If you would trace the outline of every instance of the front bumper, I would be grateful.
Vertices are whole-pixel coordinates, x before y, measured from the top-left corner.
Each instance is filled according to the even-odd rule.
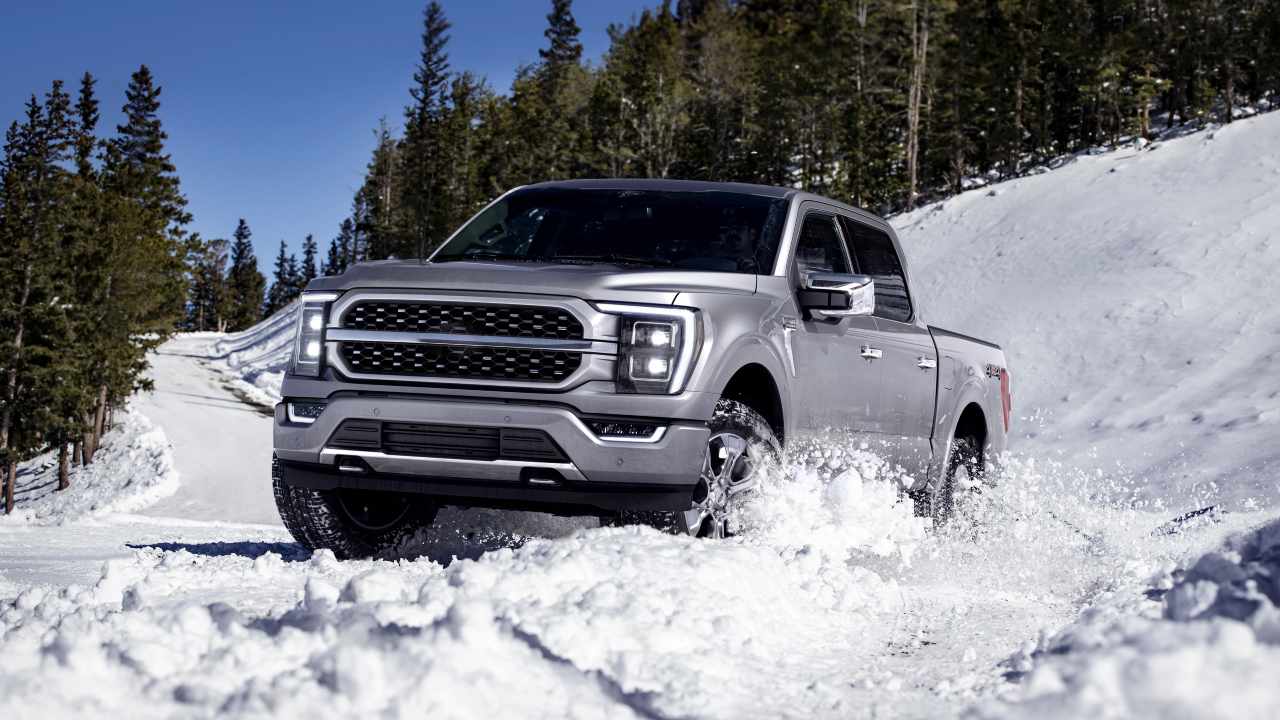
[[[273,444],[287,483],[323,489],[345,487],[426,493],[456,498],[459,504],[505,507],[580,506],[604,509],[675,509],[688,506],[710,433],[704,422],[672,420],[659,440],[650,443],[598,439],[571,408],[559,405],[379,395],[332,395],[323,413],[311,425],[289,422],[283,404],[277,406]],[[545,431],[566,455],[565,462],[540,462],[517,460],[478,460],[411,456],[329,447],[328,442],[341,422],[356,419],[496,428],[525,428]]]

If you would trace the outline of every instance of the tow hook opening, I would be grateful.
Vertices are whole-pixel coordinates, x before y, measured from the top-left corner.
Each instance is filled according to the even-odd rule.
[[[336,458],[336,467],[340,472],[352,474],[366,474],[371,470],[366,462],[361,458],[354,456],[341,455]]]
[[[524,468],[521,472],[520,481],[530,485],[551,487],[562,485],[566,480],[559,471],[548,468]]]

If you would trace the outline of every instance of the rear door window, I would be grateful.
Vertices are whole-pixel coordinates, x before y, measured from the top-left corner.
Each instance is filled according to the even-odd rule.
[[[901,261],[888,234],[881,230],[843,216],[840,219],[859,273],[874,278],[876,304],[874,316],[905,323],[912,319],[912,309]]]

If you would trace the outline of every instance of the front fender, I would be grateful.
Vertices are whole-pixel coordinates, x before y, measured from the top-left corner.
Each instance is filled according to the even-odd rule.
[[[761,365],[771,375],[778,390],[785,421],[789,419],[790,397],[790,377],[786,369],[783,329],[776,303],[761,295],[744,296],[707,293],[682,293],[676,304],[699,308],[702,313],[705,334],[698,362],[689,383],[690,390],[721,394],[736,372],[751,364]]]

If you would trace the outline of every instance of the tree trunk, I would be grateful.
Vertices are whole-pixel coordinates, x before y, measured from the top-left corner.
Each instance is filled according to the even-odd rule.
[[[1226,112],[1225,123],[1230,124],[1233,120],[1233,113],[1235,102],[1234,65],[1230,62],[1226,62],[1225,92]]]
[[[25,310],[30,294],[33,271],[32,263],[28,262],[24,269],[23,287],[17,307],[17,322],[12,342],[11,364],[8,370],[5,382],[5,399],[4,410],[0,417],[0,454],[5,454],[9,448],[10,433],[13,421],[12,412],[12,403],[16,396],[17,384],[17,366],[22,354],[25,325]]]
[[[908,190],[905,204],[907,211],[914,208],[918,188],[920,119],[926,70],[929,33],[928,12],[930,0],[914,0],[912,4],[912,68],[909,88],[907,114],[908,118],[907,139],[905,152],[908,186]]]
[[[74,441],[72,448],[72,461],[74,465],[79,466],[82,462],[82,440],[78,439]]]
[[[58,491],[66,490],[69,486],[69,456],[68,443],[62,442],[59,447]]]
[[[90,434],[91,441],[87,446],[86,458],[91,459],[98,449],[104,429],[107,400],[107,387],[104,383],[99,388],[98,399],[96,403]]]
[[[5,514],[11,514],[14,506],[14,490],[16,482],[17,463],[11,460],[8,464],[7,475],[4,492]]]
[[[1015,85],[1014,120],[1014,138],[1011,144],[1009,166],[1011,174],[1016,176],[1020,171],[1020,155],[1024,134],[1024,88],[1027,69],[1026,53],[1019,47],[1019,68],[1018,75]]]

